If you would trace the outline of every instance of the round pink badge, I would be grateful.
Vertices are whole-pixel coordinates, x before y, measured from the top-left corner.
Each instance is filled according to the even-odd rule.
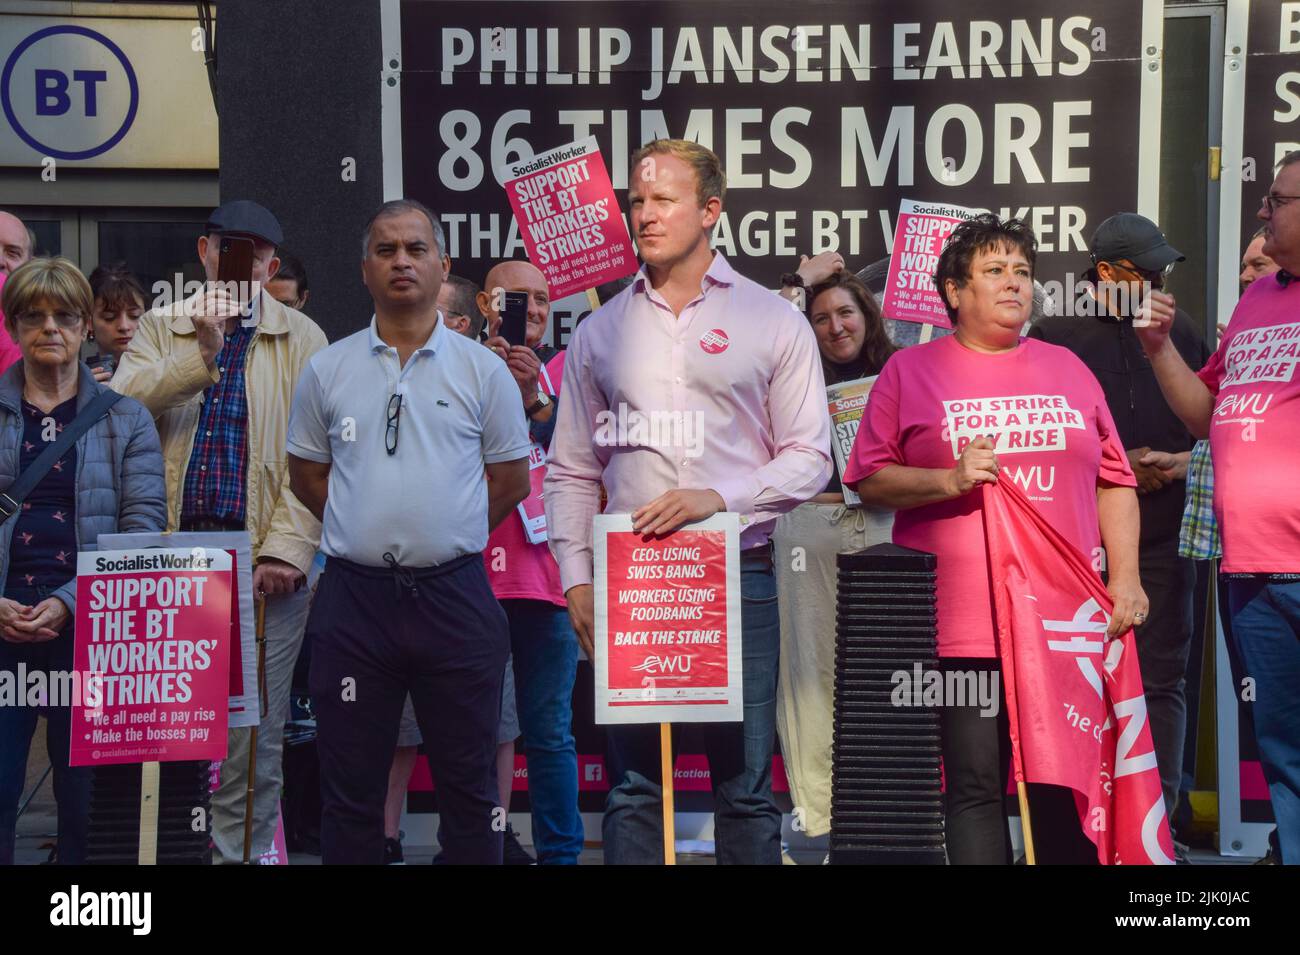
[[[725,331],[721,329],[712,329],[704,334],[700,340],[700,347],[708,354],[718,354],[726,350],[729,346],[729,339]]]

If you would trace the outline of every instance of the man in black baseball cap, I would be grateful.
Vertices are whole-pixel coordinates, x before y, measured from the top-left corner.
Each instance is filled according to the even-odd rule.
[[[1191,367],[1200,368],[1210,355],[1196,324],[1163,289],[1170,268],[1185,257],[1169,243],[1157,225],[1142,215],[1126,212],[1109,217],[1097,227],[1090,244],[1092,267],[1084,277],[1091,282],[1085,297],[1075,299],[1095,306],[1081,314],[1052,316],[1034,325],[1028,335],[1068,348],[1097,376],[1138,484],[1140,514],[1139,571],[1150,604],[1147,617],[1136,627],[1138,651],[1156,756],[1168,813],[1173,813],[1178,794],[1186,720],[1185,673],[1192,632],[1192,596],[1196,575],[1192,561],[1177,554],[1186,487],[1185,479],[1193,438],[1165,400],[1134,329],[1144,324],[1151,309],[1174,316],[1172,342]]]
[[[1130,279],[1135,276],[1150,283],[1155,290],[1162,290],[1166,276],[1175,263],[1184,261],[1186,257],[1170,245],[1157,225],[1147,218],[1136,213],[1119,213],[1103,221],[1094,233],[1090,245],[1090,252],[1093,264],[1100,274],[1103,263],[1109,266],[1108,272],[1123,271]],[[1103,274],[1102,281],[1117,281],[1121,278],[1112,274],[1109,279]]]
[[[258,856],[270,847],[275,833],[282,782],[281,751],[292,673],[304,632],[311,592],[305,583],[319,542],[320,522],[293,496],[287,481],[287,429],[291,399],[300,373],[312,355],[327,345],[326,335],[306,316],[261,290],[278,269],[277,247],[284,237],[274,214],[255,202],[236,199],[213,210],[196,245],[209,287],[182,302],[155,309],[144,315],[112,381],[113,389],[142,401],[155,416],[165,459],[169,531],[247,531],[253,547],[253,595],[266,597],[266,708],[257,737],[252,842],[244,846],[244,817],[251,737],[249,727],[231,728],[219,787],[212,797],[214,858],[227,863]],[[223,238],[244,237],[254,242],[253,267],[239,278],[241,288],[236,294],[218,285]]]

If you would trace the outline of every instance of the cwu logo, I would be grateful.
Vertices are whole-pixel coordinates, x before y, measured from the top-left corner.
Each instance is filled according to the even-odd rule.
[[[641,663],[631,667],[631,671],[649,673],[676,673],[685,674],[691,671],[691,655],[662,656],[656,655],[649,655]]]
[[[43,156],[66,160],[82,160],[101,155],[116,146],[130,130],[139,108],[139,83],[129,60],[120,48],[103,34],[80,25],[57,25],[35,31],[17,44],[6,60],[0,75],[0,107],[17,137]]]

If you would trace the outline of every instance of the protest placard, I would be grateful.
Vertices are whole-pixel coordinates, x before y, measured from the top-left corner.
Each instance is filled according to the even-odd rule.
[[[84,675],[85,691],[72,707],[70,766],[224,758],[227,747],[227,717],[232,559],[223,549],[165,549],[79,552],[73,669]]]
[[[931,324],[946,328],[953,327],[933,278],[945,241],[957,225],[983,211],[945,203],[924,203],[906,199],[901,201],[896,224],[889,269],[881,305],[883,315],[887,318]]]
[[[871,389],[878,376],[864,378],[828,385],[827,390],[828,407],[832,426],[832,448],[838,472],[843,474],[857,434],[861,419],[865,411]],[[842,493],[847,506],[856,507],[861,504],[861,499],[849,485],[842,484]]]
[[[528,496],[517,505],[517,511],[522,521],[526,538],[530,544],[543,544],[548,540],[546,513],[545,515],[543,484],[545,476],[546,452],[537,442],[533,440],[530,444],[528,460],[530,487]]]
[[[121,533],[100,535],[98,544],[104,550],[147,548],[221,548],[231,556],[233,588],[231,594],[230,623],[232,636],[230,644],[228,722],[230,728],[258,726],[260,712],[252,585],[252,549],[248,532]]]
[[[588,137],[523,161],[504,165],[498,173],[505,188],[530,261],[544,274],[553,300],[635,273],[639,266],[604,162],[594,137]]]
[[[738,515],[725,513],[686,526],[660,539],[633,533],[630,515],[597,515],[594,529],[596,723],[739,721],[743,718],[741,668],[741,610]]]

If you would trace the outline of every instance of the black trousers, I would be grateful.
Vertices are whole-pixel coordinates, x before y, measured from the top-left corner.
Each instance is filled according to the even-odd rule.
[[[1172,814],[1176,806],[1182,772],[1187,721],[1186,676],[1193,631],[1192,601],[1195,584],[1195,565],[1191,559],[1177,556],[1177,536],[1168,540],[1142,543],[1139,554],[1140,580],[1150,604],[1147,621],[1135,629],[1135,640],[1146,699],[1153,742],[1167,813]]]
[[[434,568],[374,568],[330,557],[317,589],[306,631],[313,648],[309,684],[317,717],[322,801],[321,847],[323,864],[381,864],[384,851],[383,808],[404,698],[409,691],[437,790],[442,824],[444,860],[449,863],[501,864],[505,810],[497,805],[495,758],[504,669],[510,646],[507,618],[490,589],[480,554],[470,554]]]
[[[1013,860],[1005,805],[1011,760],[1009,727],[999,661],[992,658],[942,658],[940,670],[996,674],[1000,692],[997,716],[983,716],[978,702],[963,706],[944,706],[941,711],[942,745],[945,787],[945,838],[950,865],[1009,865]],[[1038,864],[1098,865],[1096,847],[1083,833],[1072,790],[1055,786],[1028,784],[1032,836]]]

